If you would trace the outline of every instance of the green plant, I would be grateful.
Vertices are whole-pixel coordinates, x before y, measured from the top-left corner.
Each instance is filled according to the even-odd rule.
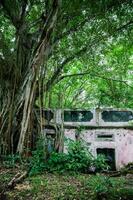
[[[60,153],[52,152],[50,157],[47,162],[46,167],[47,170],[51,172],[55,171],[61,173],[67,170],[67,163],[69,162],[69,158],[67,154],[63,153]]]
[[[132,174],[133,174],[133,163],[129,163],[126,165],[122,168],[121,168],[120,172],[121,170],[121,174],[129,174],[127,173]]]
[[[93,160],[93,156],[91,154],[88,150],[83,142],[84,141],[73,141],[69,143],[68,147],[68,151],[69,161],[68,166],[69,170],[76,171],[85,172],[89,167],[90,166],[91,166]]]
[[[33,175],[38,174],[42,171],[44,170],[45,166],[46,155],[45,152],[45,147],[44,142],[45,142],[44,138],[40,137],[37,142],[36,147],[37,148],[33,151],[32,152],[32,157],[30,157],[28,163],[29,161],[29,175]]]
[[[97,194],[101,194],[100,195],[105,193],[109,191],[108,190],[111,186],[112,188],[112,182],[111,182],[109,177],[98,175],[97,175],[91,179],[89,183],[90,188]]]
[[[77,138],[81,135],[83,130],[85,130],[85,127],[79,126],[76,128],[75,134]]]
[[[91,189],[92,193],[93,199],[110,199],[108,198],[112,196],[112,198],[114,197],[115,199],[117,192],[118,194],[118,188],[123,188],[124,184],[124,181],[121,177],[120,181],[118,178],[118,180],[114,180],[111,178],[110,177],[97,174],[96,176],[92,176],[89,180],[87,184],[90,189]]]
[[[15,167],[17,163],[21,163],[22,161],[20,155],[16,154],[13,154],[9,155],[5,156],[5,157],[3,161],[4,168],[5,167],[12,168],[16,168]]]
[[[98,170],[104,169],[107,167],[104,156],[99,156],[96,158],[94,158],[90,152],[89,153],[88,149],[83,141],[71,141],[69,140],[67,153],[60,153],[52,152],[49,159],[47,161],[46,165],[46,169],[51,172],[55,171],[59,173],[66,172],[64,171],[71,172],[79,172],[88,173],[90,168],[93,166]]]
[[[97,155],[97,156],[93,161],[93,166],[95,166],[96,170],[97,171],[108,170],[110,168],[106,161],[107,161],[105,155],[101,154]]]
[[[71,171],[78,172],[85,172],[87,168],[88,169],[92,162],[92,156],[85,147],[83,143],[80,141],[69,141],[68,150],[67,154],[63,153],[59,153],[53,152],[50,157],[48,161],[47,162],[47,169],[50,171],[56,171],[61,173],[65,171],[73,172]]]
[[[107,165],[106,164],[104,156],[99,156],[95,159],[89,151],[85,144],[82,140],[73,141],[69,141],[68,146],[68,152],[66,153],[61,152],[63,153],[52,152],[48,158],[46,160],[46,155],[44,145],[44,139],[40,138],[37,143],[37,145],[36,150],[32,152],[32,156],[29,161],[29,173],[30,175],[37,174],[45,170],[45,171],[62,173],[65,172],[79,172],[88,173],[90,168],[94,166],[96,170],[98,170],[105,169]]]

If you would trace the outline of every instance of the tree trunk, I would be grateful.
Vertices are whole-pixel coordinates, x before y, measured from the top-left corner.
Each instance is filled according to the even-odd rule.
[[[58,0],[54,0],[53,3],[53,7],[51,11],[50,15],[48,19],[47,25],[46,25],[41,37],[40,41],[37,48],[36,47],[35,55],[33,58],[30,68],[31,70],[31,79],[27,82],[25,96],[25,100],[23,112],[23,116],[21,126],[21,130],[18,144],[17,151],[20,153],[18,154],[22,154],[23,150],[25,137],[27,132],[30,120],[30,116],[34,103],[34,99],[36,91],[37,79],[39,78],[39,74],[41,67],[42,64],[47,62],[47,53],[50,48],[50,38],[54,28],[57,17],[58,11]]]
[[[27,35],[23,27],[27,28],[23,21],[22,25],[18,30],[17,26],[17,35],[18,33],[17,41],[16,66],[20,65],[21,76],[20,74],[21,79],[17,81],[18,86],[17,84],[14,89],[14,79],[13,84],[14,92],[10,91],[10,87],[8,87],[8,93],[3,90],[5,96],[0,95],[0,100],[2,105],[0,107],[0,148],[1,154],[6,153],[11,153],[11,137],[14,137],[15,141],[17,136],[19,139],[17,147],[17,151],[22,154],[24,147],[25,138],[28,133],[28,128],[30,124],[31,113],[34,105],[35,96],[37,83],[39,79],[40,68],[44,65],[42,64],[47,62],[47,53],[50,48],[50,42],[54,27],[56,23],[59,6],[59,0],[53,0],[53,4],[51,4],[51,9],[50,9],[46,20],[43,29],[38,37],[37,43],[34,45],[33,49],[28,48],[26,50],[24,45],[29,44],[28,37],[28,33]],[[2,6],[5,6],[4,2]],[[12,102],[12,96],[14,100]],[[25,71],[22,70],[24,67]],[[17,78],[17,73],[16,76]]]

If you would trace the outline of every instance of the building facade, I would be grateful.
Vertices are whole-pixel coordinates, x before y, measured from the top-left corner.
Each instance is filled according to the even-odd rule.
[[[112,169],[116,169],[118,170],[129,163],[133,162],[133,110],[111,109],[107,109],[103,109],[81,110],[61,110],[59,109],[52,111],[51,110],[47,111],[47,116],[51,111],[51,116],[48,121],[53,124],[53,122],[59,126],[63,126],[64,134],[64,138],[75,140],[77,139],[77,130],[81,129],[80,130],[80,138],[85,142],[88,147],[89,151],[95,156],[99,154],[104,154],[110,161]],[[67,147],[64,142],[64,151],[67,152]],[[49,134],[51,129],[47,129],[47,133]],[[53,134],[51,130],[52,135]]]

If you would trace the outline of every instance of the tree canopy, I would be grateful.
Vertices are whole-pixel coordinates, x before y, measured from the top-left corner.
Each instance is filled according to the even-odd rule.
[[[63,107],[76,108],[81,107],[88,108],[94,106],[103,106],[132,107],[133,51],[132,43],[133,39],[133,22],[132,18],[133,12],[133,2],[129,0],[98,0],[94,1],[90,0],[13,0],[0,0],[0,121],[1,151],[10,152],[12,147],[12,141],[17,136],[18,140],[17,151],[21,153],[23,150],[25,138],[28,133],[32,131],[33,109],[36,104],[41,108],[54,107],[52,108]]]

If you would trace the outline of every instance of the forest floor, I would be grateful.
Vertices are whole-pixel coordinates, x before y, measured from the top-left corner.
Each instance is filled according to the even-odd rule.
[[[133,200],[133,174],[126,174],[125,176],[115,177],[110,178],[106,175],[102,174],[98,175],[80,174],[57,174],[43,173],[39,175],[28,177],[22,181],[22,183],[17,184],[14,189],[5,192],[4,196],[0,196],[0,200],[46,200],[44,199],[51,200],[91,200],[95,199],[112,200]],[[22,173],[21,169],[17,168],[12,168],[14,169],[0,167],[0,194],[2,190],[18,172]]]

